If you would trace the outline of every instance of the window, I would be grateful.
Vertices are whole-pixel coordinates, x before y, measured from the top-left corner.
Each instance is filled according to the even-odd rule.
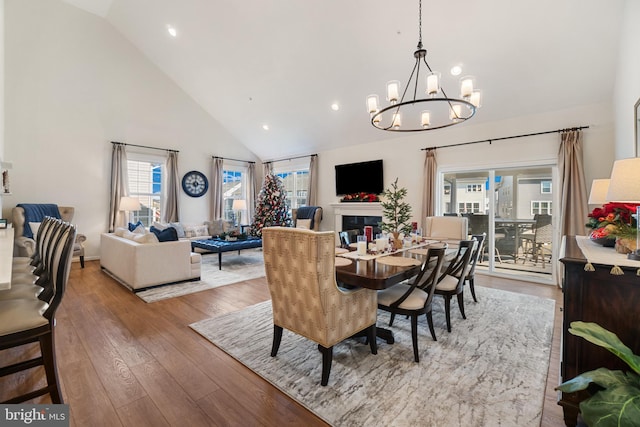
[[[459,209],[458,213],[480,213],[480,203],[476,202],[459,202],[458,205]]]
[[[159,222],[161,217],[163,175],[166,160],[162,157],[133,153],[128,154],[128,155],[128,169],[129,191],[130,196],[136,198],[140,201],[141,207],[140,211],[130,212],[133,218],[133,222],[141,221],[147,228],[154,222]]]
[[[467,192],[471,193],[472,192],[482,192],[482,185],[480,184],[467,184]]]
[[[552,202],[550,201],[531,201],[531,214],[532,216],[536,214],[552,214]]]
[[[239,212],[233,210],[233,201],[237,199],[240,200],[246,200],[246,188],[247,168],[242,166],[235,166],[225,164],[223,168],[223,218],[231,221],[235,224],[239,222],[240,218],[237,219]]]
[[[287,163],[286,166],[281,168],[276,166],[274,169],[274,174],[281,178],[286,191],[286,204],[289,211],[296,208],[307,205],[307,194],[309,182],[309,174],[308,161],[304,161],[304,163],[292,164]]]
[[[552,192],[552,182],[550,181],[541,181],[541,193],[544,194],[551,194]]]

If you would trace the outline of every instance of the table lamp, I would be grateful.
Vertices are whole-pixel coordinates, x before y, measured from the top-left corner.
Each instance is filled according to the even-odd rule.
[[[247,209],[246,202],[246,200],[242,199],[234,199],[232,207],[232,211],[233,210],[238,212],[237,219],[237,225],[239,226],[241,225],[242,211]]]
[[[640,203],[640,158],[629,158],[615,161],[611,175],[610,183],[607,194],[606,199],[611,202],[630,203]],[[636,260],[640,260],[640,204],[636,209],[636,249],[628,255],[628,259]]]
[[[607,199],[606,198],[610,183],[610,179],[593,179],[591,188],[589,196],[588,204],[603,205],[607,203]]]
[[[121,197],[119,207],[119,211],[124,211],[128,213],[128,218],[129,218],[128,222],[132,222],[131,212],[135,211],[139,211],[141,209],[141,205],[138,199],[133,197],[128,197],[124,196],[126,197]]]

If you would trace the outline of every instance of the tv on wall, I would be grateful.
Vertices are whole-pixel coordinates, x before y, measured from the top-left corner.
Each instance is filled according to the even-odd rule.
[[[338,165],[335,166],[336,196],[363,192],[367,193],[380,194],[384,191],[383,176],[383,160],[376,160],[363,162]]]

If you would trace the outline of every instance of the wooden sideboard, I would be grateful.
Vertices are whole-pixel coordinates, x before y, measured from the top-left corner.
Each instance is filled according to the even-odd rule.
[[[626,364],[611,353],[568,332],[571,322],[576,321],[594,322],[613,332],[637,354],[640,354],[640,278],[637,274],[638,268],[622,267],[623,275],[610,275],[612,265],[592,263],[596,271],[584,271],[587,261],[574,236],[566,236],[564,254],[560,261],[564,264],[563,299],[563,316],[561,360],[561,382],[570,379],[581,373],[601,367],[612,369],[629,370]],[[580,402],[590,396],[587,391],[575,393],[560,393],[558,405],[563,406],[565,425],[575,427]],[[626,256],[618,254],[611,248],[612,256],[619,256],[622,261]]]

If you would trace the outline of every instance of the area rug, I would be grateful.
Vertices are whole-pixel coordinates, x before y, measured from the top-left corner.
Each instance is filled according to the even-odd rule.
[[[409,321],[403,316],[397,316],[393,326],[395,342],[392,346],[379,339],[378,355],[372,355],[362,339],[348,339],[334,347],[333,363],[328,386],[320,387],[321,369],[321,355],[316,344],[285,329],[277,357],[270,357],[273,328],[270,300],[239,311],[189,325],[197,332],[330,424],[336,426],[536,426],[540,424],[552,337],[555,301],[537,297],[477,286],[478,303],[468,302],[466,308],[467,320],[461,319],[456,303],[452,303],[452,333],[446,331],[442,298],[436,297],[433,317],[438,341],[432,342],[424,316],[419,321],[420,363],[414,363]],[[379,312],[378,325],[388,325],[388,313]]]
[[[247,249],[240,252],[235,251],[222,254],[222,269],[218,269],[218,254],[202,254],[201,281],[185,282],[172,285],[162,286],[135,293],[140,298],[149,303],[170,298],[181,296],[242,281],[265,276],[263,254],[262,249]]]

